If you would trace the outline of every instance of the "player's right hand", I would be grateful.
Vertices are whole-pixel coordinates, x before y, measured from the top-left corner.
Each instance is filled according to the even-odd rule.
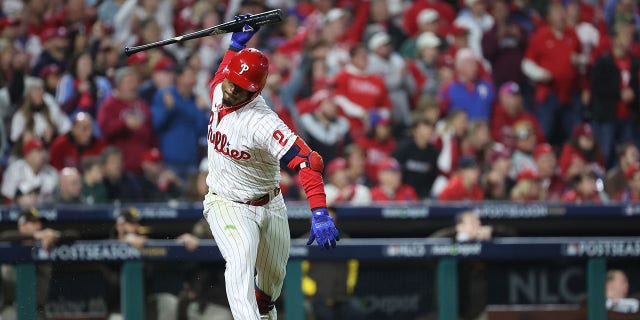
[[[245,48],[247,43],[251,38],[259,29],[259,27],[253,27],[245,23],[242,30],[243,31],[235,32],[232,34],[230,46],[238,50],[241,50]],[[249,18],[252,14],[246,14],[244,15],[236,15],[234,19],[237,21],[241,21]]]
[[[310,236],[307,242],[307,245],[311,245],[315,240],[320,248],[330,249],[328,247],[336,248],[336,241],[340,241],[339,233],[334,224],[333,219],[329,216],[327,208],[319,208],[312,211],[312,216]]]

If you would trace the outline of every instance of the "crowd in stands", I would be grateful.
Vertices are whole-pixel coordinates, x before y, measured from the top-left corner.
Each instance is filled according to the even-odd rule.
[[[487,200],[589,202],[633,201],[640,199],[639,121],[640,14],[635,0],[299,0],[238,1],[234,0],[3,0],[0,15],[0,109],[1,191],[4,203],[26,207],[58,203],[94,204],[120,202],[199,201],[206,192],[206,139],[210,108],[208,84],[228,46],[229,35],[207,37],[124,56],[123,47],[149,43],[219,24],[240,13],[257,13],[278,7],[286,13],[283,23],[262,28],[247,46],[258,48],[270,56],[269,79],[262,94],[276,113],[324,157],[327,196],[330,203],[368,204],[372,202],[438,200],[444,201]],[[286,168],[281,171],[283,196],[288,200],[304,200],[299,182]]]

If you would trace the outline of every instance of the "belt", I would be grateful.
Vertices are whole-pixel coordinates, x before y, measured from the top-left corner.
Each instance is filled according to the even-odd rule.
[[[239,201],[231,200],[234,202],[250,205],[255,206],[263,206],[267,204],[274,198],[279,195],[281,191],[279,187],[277,187],[270,191],[266,194],[256,199],[243,202],[244,201]]]

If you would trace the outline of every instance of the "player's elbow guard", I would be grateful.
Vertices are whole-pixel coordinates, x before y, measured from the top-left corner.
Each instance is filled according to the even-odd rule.
[[[320,154],[315,151],[312,151],[302,139],[298,138],[289,151],[285,154],[281,160],[281,163],[291,169],[297,172],[307,168],[322,174],[324,166],[323,160]]]

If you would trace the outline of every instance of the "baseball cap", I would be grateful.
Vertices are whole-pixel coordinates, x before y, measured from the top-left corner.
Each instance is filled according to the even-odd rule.
[[[370,124],[371,128],[375,128],[378,125],[387,125],[391,122],[390,121],[389,117],[384,116],[378,112],[372,112],[369,117]]]
[[[29,155],[28,154],[32,151],[38,149],[43,149],[44,147],[43,143],[38,139],[34,138],[29,140],[24,144],[22,148],[22,152],[23,156]]]
[[[628,167],[626,171],[624,173],[625,178],[628,180],[630,180],[634,176],[636,172],[640,171],[640,165],[636,164],[632,164],[632,165]]]
[[[456,25],[453,25],[450,30],[450,34],[454,36],[468,35],[469,34],[469,30],[465,27]]]
[[[421,34],[420,35],[416,41],[416,45],[418,49],[421,49],[426,47],[433,48],[439,47],[441,43],[440,39],[434,34],[431,32],[425,32]]]
[[[397,172],[401,171],[401,167],[397,160],[393,158],[387,158],[380,163],[378,167],[380,172],[381,171],[395,171]]]
[[[52,75],[60,75],[62,72],[61,68],[58,65],[54,64],[48,64],[40,71],[39,76],[42,79],[46,79],[47,76]]]
[[[391,39],[389,35],[385,32],[378,32],[371,37],[368,42],[368,46],[369,50],[375,50],[382,46],[390,43]]]
[[[539,176],[536,171],[533,170],[529,168],[526,168],[519,172],[517,176],[516,181],[519,182],[527,180],[532,180],[536,181],[539,180]]]
[[[175,70],[175,66],[174,61],[167,57],[163,57],[156,61],[156,62],[153,67],[153,71],[173,71]]]
[[[157,148],[153,148],[148,150],[144,153],[142,158],[142,162],[148,162],[146,161],[153,162],[158,162],[163,160],[163,158],[161,153]]]
[[[541,156],[547,154],[554,154],[554,152],[553,148],[550,144],[546,143],[541,143],[543,144],[538,144],[535,148],[533,154],[535,159],[537,159]]]
[[[425,9],[421,11],[420,12],[417,17],[417,23],[421,25],[423,24],[435,22],[437,20],[438,20],[439,16],[438,12],[432,9]]]
[[[477,167],[478,165],[476,157],[472,155],[463,155],[459,160],[457,164],[457,168],[460,169],[465,169]]]
[[[490,162],[493,162],[499,159],[503,158],[507,158],[507,159],[511,157],[511,154],[506,146],[501,143],[494,143],[488,153],[488,157]]]
[[[38,181],[24,180],[19,183],[16,189],[14,196],[14,198],[32,193],[38,193],[40,190],[40,185]]]
[[[520,94],[520,88],[518,84],[512,81],[510,81],[501,85],[500,90],[499,89],[500,94],[510,94],[514,95],[516,94]]]
[[[135,65],[143,63],[147,61],[148,59],[148,55],[145,51],[141,51],[141,52],[136,53],[128,57],[127,57],[126,61],[127,65]]]
[[[58,27],[56,28],[51,28],[45,29],[41,35],[41,42],[43,43],[53,39],[59,38],[63,38],[67,37],[68,33],[66,28],[64,27]]]
[[[331,8],[327,13],[325,17],[325,21],[327,22],[331,22],[339,19],[346,15],[346,11],[340,8]]]
[[[573,131],[573,137],[585,136],[588,137],[593,138],[594,135],[593,130],[590,124],[586,123],[581,123],[576,126]]]
[[[141,219],[140,218],[139,213],[137,209],[133,207],[129,207],[131,208],[122,209],[119,213],[116,219],[116,223],[118,223],[118,224],[127,222],[132,223],[139,223]]]
[[[339,157],[330,161],[326,169],[326,175],[328,176],[332,176],[335,172],[339,170],[343,170],[347,168],[347,161],[345,158]]]
[[[29,208],[21,211],[18,217],[17,222],[20,226],[28,222],[41,222],[41,217],[40,217],[37,209],[35,208]]]

